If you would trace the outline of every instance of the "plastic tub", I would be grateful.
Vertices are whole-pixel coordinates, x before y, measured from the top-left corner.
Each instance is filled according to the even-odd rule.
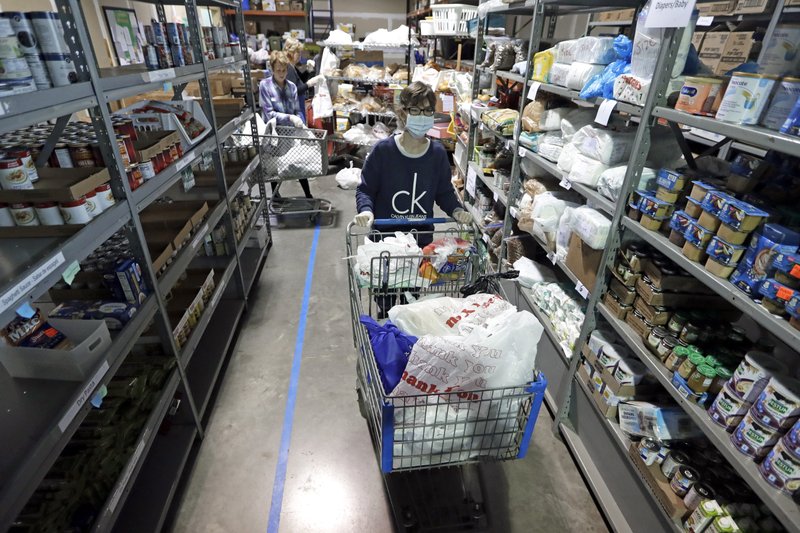
[[[446,36],[454,36],[458,35],[465,36],[469,35],[468,21],[477,17],[477,6],[462,4],[439,4],[431,6],[435,35]]]

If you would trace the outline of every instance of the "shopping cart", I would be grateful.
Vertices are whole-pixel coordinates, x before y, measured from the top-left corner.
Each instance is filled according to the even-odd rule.
[[[271,121],[267,125],[267,134],[260,137],[261,162],[264,170],[265,181],[277,184],[269,204],[270,215],[279,222],[278,227],[288,227],[304,225],[330,225],[336,220],[331,202],[323,199],[308,199],[304,197],[283,197],[279,195],[280,185],[286,181],[312,178],[328,175],[327,132],[323,130],[278,125]]]
[[[398,524],[411,530],[458,530],[463,527],[473,528],[481,520],[481,501],[462,476],[460,501],[465,505],[448,519],[439,512],[409,511],[408,505],[398,507],[391,494],[392,486],[416,486],[416,495],[431,483],[418,483],[418,476],[430,476],[432,468],[457,467],[491,461],[521,458],[526,454],[547,383],[544,375],[536,372],[529,383],[521,386],[476,390],[454,394],[419,394],[415,396],[393,397],[385,393],[368,334],[359,317],[366,314],[375,319],[381,318],[387,304],[401,304],[419,297],[435,294],[459,298],[461,288],[475,281],[485,270],[476,253],[469,252],[457,257],[450,256],[447,263],[457,265],[456,269],[433,283],[416,274],[422,262],[435,258],[423,256],[391,256],[388,252],[372,258],[368,273],[353,260],[366,234],[356,232],[352,222],[347,229],[347,256],[349,260],[350,303],[354,341],[358,354],[356,369],[359,408],[367,423],[379,465],[387,487]],[[434,240],[445,237],[465,237],[456,228],[442,231],[425,232]],[[429,489],[420,503],[432,505],[439,491]],[[424,224],[447,223],[448,219],[429,219],[408,224]],[[375,221],[375,226],[398,225],[396,220]],[[369,238],[376,240],[388,235],[375,231]],[[451,413],[477,413],[469,419]],[[423,516],[430,518],[429,527],[425,527]],[[411,479],[406,474],[418,474]]]

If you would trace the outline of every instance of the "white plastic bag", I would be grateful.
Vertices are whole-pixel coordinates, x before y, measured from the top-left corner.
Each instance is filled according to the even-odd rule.
[[[560,86],[565,87],[567,86],[567,77],[569,73],[570,68],[570,64],[564,63],[554,63],[551,68],[549,74],[549,79],[551,84]]]
[[[570,236],[572,231],[572,221],[576,208],[570,207],[566,207],[559,221],[556,233],[556,255],[559,260],[564,261],[566,258],[568,250]]]
[[[336,181],[340,188],[348,190],[357,188],[361,182],[361,168],[353,168],[353,163],[351,160],[350,166],[339,171],[336,176]]]
[[[567,40],[557,43],[556,47],[558,51],[558,62],[569,65],[578,59],[577,53],[578,49],[578,39],[570,39],[572,40]]]
[[[569,69],[566,80],[566,86],[571,89],[579,91],[582,90],[585,85],[594,75],[599,73],[604,69],[604,65],[598,65],[589,63],[577,62],[573,62]]]
[[[568,173],[571,169],[577,155],[580,153],[576,145],[569,143],[564,146],[557,160],[557,167],[564,172]]]
[[[613,47],[614,37],[604,37],[586,36],[578,39],[575,48],[575,56],[583,62],[595,64],[606,65],[610,63],[616,59],[616,53]]]
[[[618,199],[619,195],[625,176],[627,165],[621,165],[606,169],[600,176],[597,183],[597,190],[606,197],[614,201]],[[650,184],[656,179],[656,173],[654,169],[644,167],[639,181],[634,187],[634,189],[653,189]]]
[[[546,266],[534,262],[527,257],[523,256],[513,263],[513,269],[519,272],[517,280],[520,284],[526,287],[531,287],[537,283],[554,282],[558,281],[554,271]]]
[[[601,213],[589,207],[578,207],[572,215],[571,223],[572,231],[576,233],[586,245],[596,250],[603,250],[610,230],[610,221]]]
[[[602,163],[607,166],[615,165],[628,159],[632,149],[635,135],[635,131],[617,131],[586,125],[575,133],[572,138],[572,143],[576,145],[581,153]]]
[[[418,275],[418,270],[422,257],[422,253],[413,235],[400,232],[396,232],[393,236],[386,237],[376,243],[365,237],[362,245],[358,248],[357,255],[353,258],[358,269],[360,281],[366,286],[395,288],[402,287],[424,287],[429,285],[428,281]],[[385,253],[389,253],[389,258],[384,260],[380,257]]]
[[[577,108],[570,111],[567,115],[562,118],[560,127],[562,134],[562,138],[565,143],[570,142],[574,134],[583,127],[593,123],[596,113],[595,109]]]
[[[577,154],[572,164],[568,176],[568,180],[572,182],[584,184],[594,188],[596,187],[600,176],[609,167],[597,160],[582,154]]]
[[[454,298],[446,297],[429,300],[421,300],[405,305],[396,305],[389,310],[389,317],[392,322],[405,333],[419,337],[426,335],[465,335],[471,332],[474,328],[483,326],[488,319],[514,307],[498,296],[486,294],[476,294],[463,298]]]

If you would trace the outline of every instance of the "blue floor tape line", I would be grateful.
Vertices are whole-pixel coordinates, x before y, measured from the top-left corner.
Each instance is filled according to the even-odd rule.
[[[274,479],[267,533],[278,533],[281,513],[288,458],[296,399],[297,388],[299,379],[309,302],[312,285],[314,267],[321,226],[317,225],[315,229],[307,267],[304,290],[300,313],[294,354],[293,358],[287,400],[284,416],[278,460]]]

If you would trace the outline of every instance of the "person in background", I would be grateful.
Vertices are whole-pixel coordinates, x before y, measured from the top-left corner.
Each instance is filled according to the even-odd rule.
[[[275,118],[277,124],[286,126],[290,125],[299,128],[305,127],[304,121],[300,114],[298,107],[297,86],[286,78],[288,70],[291,66],[284,52],[273,52],[270,56],[270,67],[273,75],[262,80],[259,85],[259,99],[263,118],[266,123]],[[307,198],[313,198],[310,191],[308,180],[301,178],[300,183]],[[274,193],[277,186],[273,181],[272,186]]]
[[[402,134],[392,136],[377,143],[367,158],[362,171],[362,181],[357,189],[356,200],[358,214],[354,217],[354,223],[363,227],[371,227],[375,219],[420,220],[434,217],[433,206],[434,202],[448,215],[461,224],[469,224],[473,217],[462,208],[451,183],[451,168],[447,152],[442,145],[427,138],[426,133],[433,127],[436,98],[432,88],[420,82],[415,82],[403,89],[400,95],[400,108],[396,110],[398,121],[404,125]],[[422,223],[409,226],[381,226],[377,229],[382,232],[409,231],[413,229],[423,232],[430,232],[434,229],[432,225]],[[419,247],[423,247],[433,241],[431,233],[421,233],[417,238]]]
[[[313,61],[311,65],[311,73],[307,72],[307,65],[300,65],[300,61],[303,48],[303,44],[296,39],[290,37],[285,40],[283,50],[289,60],[290,64],[287,75],[287,79],[291,81],[297,86],[298,100],[300,115],[304,122],[307,123],[306,116],[306,108],[305,103],[308,95],[309,87],[308,81],[312,77],[313,69]]]

